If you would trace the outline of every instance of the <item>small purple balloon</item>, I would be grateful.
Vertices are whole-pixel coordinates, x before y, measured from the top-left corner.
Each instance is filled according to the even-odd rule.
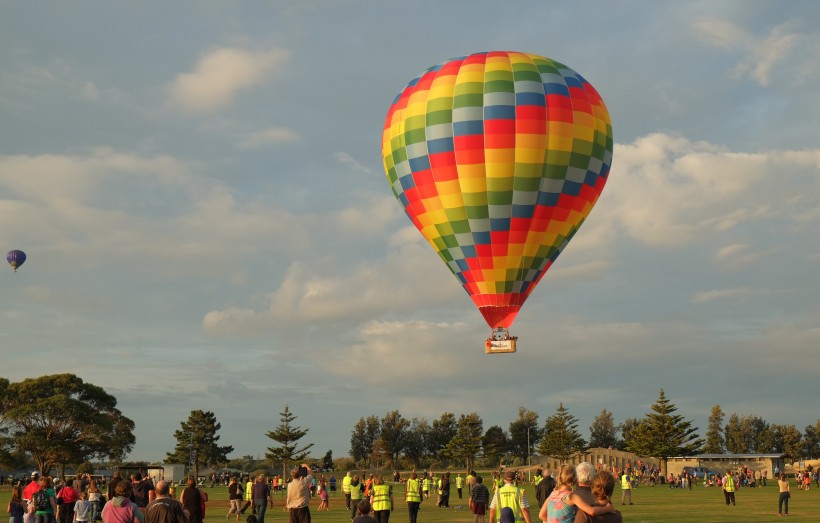
[[[18,250],[12,250],[7,253],[6,258],[11,267],[15,270],[13,271],[16,272],[18,267],[20,267],[26,260],[26,255],[24,251]]]

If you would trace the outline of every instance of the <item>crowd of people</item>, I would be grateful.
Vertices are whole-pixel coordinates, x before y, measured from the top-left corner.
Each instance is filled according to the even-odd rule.
[[[461,500],[466,495],[475,523],[484,523],[487,513],[491,523],[531,522],[530,506],[523,488],[524,470],[495,471],[486,484],[483,477],[472,471],[465,476],[446,472],[439,476],[433,471],[411,472],[406,479],[394,470],[391,486],[381,474],[347,472],[338,483],[334,474],[316,476],[306,463],[292,469],[287,481],[281,476],[260,474],[256,476],[212,475],[213,484],[227,484],[229,508],[225,518],[235,517],[238,522],[248,510],[247,523],[265,523],[266,509],[274,507],[273,496],[282,492],[286,497],[284,507],[291,523],[310,523],[310,497],[319,498],[318,511],[330,510],[330,501],[340,482],[345,505],[354,523],[378,522],[388,523],[395,506],[393,485],[402,484],[410,523],[416,523],[421,503],[432,498],[439,509],[449,509],[451,493]],[[34,472],[26,485],[14,485],[8,508],[11,523],[200,523],[204,521],[208,496],[191,478],[176,501],[172,483],[160,479],[155,486],[152,479],[136,473],[125,479],[117,472],[110,481],[97,481],[86,474],[77,475],[70,483]],[[643,482],[658,484],[660,469],[643,465],[610,471],[583,461],[576,466],[563,465],[552,475],[549,470],[537,469],[533,480],[539,520],[550,523],[579,522],[621,522],[621,515],[613,506],[612,498],[616,482],[621,486],[621,505],[632,504],[632,490]],[[705,487],[721,487],[727,505],[736,505],[735,493],[739,488],[767,486],[767,473],[740,467],[724,474],[707,474],[703,481]],[[790,483],[783,472],[774,470],[779,489],[778,513],[789,515]],[[665,478],[670,488],[692,489],[698,479],[694,472],[685,470]],[[796,472],[798,489],[810,490],[812,480],[820,487],[820,470]]]

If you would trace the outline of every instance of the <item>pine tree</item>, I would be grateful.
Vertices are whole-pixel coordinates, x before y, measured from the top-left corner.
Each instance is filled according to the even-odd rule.
[[[691,422],[685,420],[682,416],[674,414],[678,409],[665,396],[664,390],[660,389],[659,399],[651,406],[652,412],[647,414],[637,427],[631,431],[627,447],[632,451],[642,455],[657,458],[661,463],[661,472],[664,477],[667,472],[667,461],[669,457],[690,455],[696,453],[701,447],[704,441],[697,436],[697,427],[693,427]]]
[[[215,465],[228,462],[227,455],[234,450],[232,446],[219,446],[217,443],[221,437],[217,433],[221,428],[221,424],[216,421],[215,413],[209,411],[195,410],[190,413],[188,420],[181,423],[181,429],[174,432],[174,436],[177,442],[174,451],[167,453],[166,460],[170,463],[192,463],[194,477],[198,477],[199,466]]]
[[[708,428],[706,436],[706,442],[702,452],[709,454],[722,454],[725,449],[725,441],[723,435],[723,420],[725,415],[719,405],[713,405],[708,422]]]
[[[312,443],[299,448],[297,442],[307,434],[308,430],[300,427],[293,426],[293,422],[298,418],[290,412],[288,405],[286,405],[283,412],[280,413],[280,424],[275,430],[267,432],[267,436],[276,442],[280,443],[280,447],[270,447],[267,449],[266,458],[270,460],[272,467],[281,462],[284,477],[288,477],[286,473],[289,466],[292,462],[298,462],[303,460],[308,456],[308,451],[313,445]]]
[[[586,443],[577,429],[578,421],[560,402],[555,414],[547,418],[538,449],[539,454],[556,458],[562,461],[567,461],[584,450]]]

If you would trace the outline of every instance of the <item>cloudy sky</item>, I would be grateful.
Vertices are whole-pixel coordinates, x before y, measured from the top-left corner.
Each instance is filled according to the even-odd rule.
[[[478,412],[489,425],[507,427],[521,405],[549,417],[563,401],[588,437],[588,426],[603,408],[619,421],[645,414],[661,390],[704,432],[711,406],[802,428],[816,421],[817,355],[820,338],[820,102],[820,2],[808,1],[572,2],[535,0],[521,2],[312,0],[7,3],[0,19],[0,250],[24,249],[30,258],[19,272],[0,271],[0,375],[12,380],[70,371],[116,395],[121,410],[138,424],[133,459],[160,460],[174,446],[173,432],[193,409],[211,410],[222,424],[221,442],[235,446],[234,455],[262,455],[287,403],[319,454],[346,455],[354,421],[398,409],[407,418]],[[388,105],[410,79],[447,58],[488,50],[519,50],[547,56],[577,69],[601,92],[612,117],[616,147],[609,182],[587,222],[534,292],[512,329],[520,337],[518,354],[485,356],[482,347],[489,330],[466,293],[410,223],[392,195],[381,164],[381,130]]]

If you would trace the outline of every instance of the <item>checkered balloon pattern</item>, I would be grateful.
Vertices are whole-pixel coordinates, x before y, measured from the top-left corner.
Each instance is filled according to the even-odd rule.
[[[518,52],[493,51],[455,58],[428,69],[402,89],[388,110],[383,131],[382,152],[385,171],[393,191],[408,216],[461,283],[492,328],[509,328],[523,303],[586,219],[607,181],[612,158],[613,142],[610,114],[598,93],[578,72],[549,58]]]

